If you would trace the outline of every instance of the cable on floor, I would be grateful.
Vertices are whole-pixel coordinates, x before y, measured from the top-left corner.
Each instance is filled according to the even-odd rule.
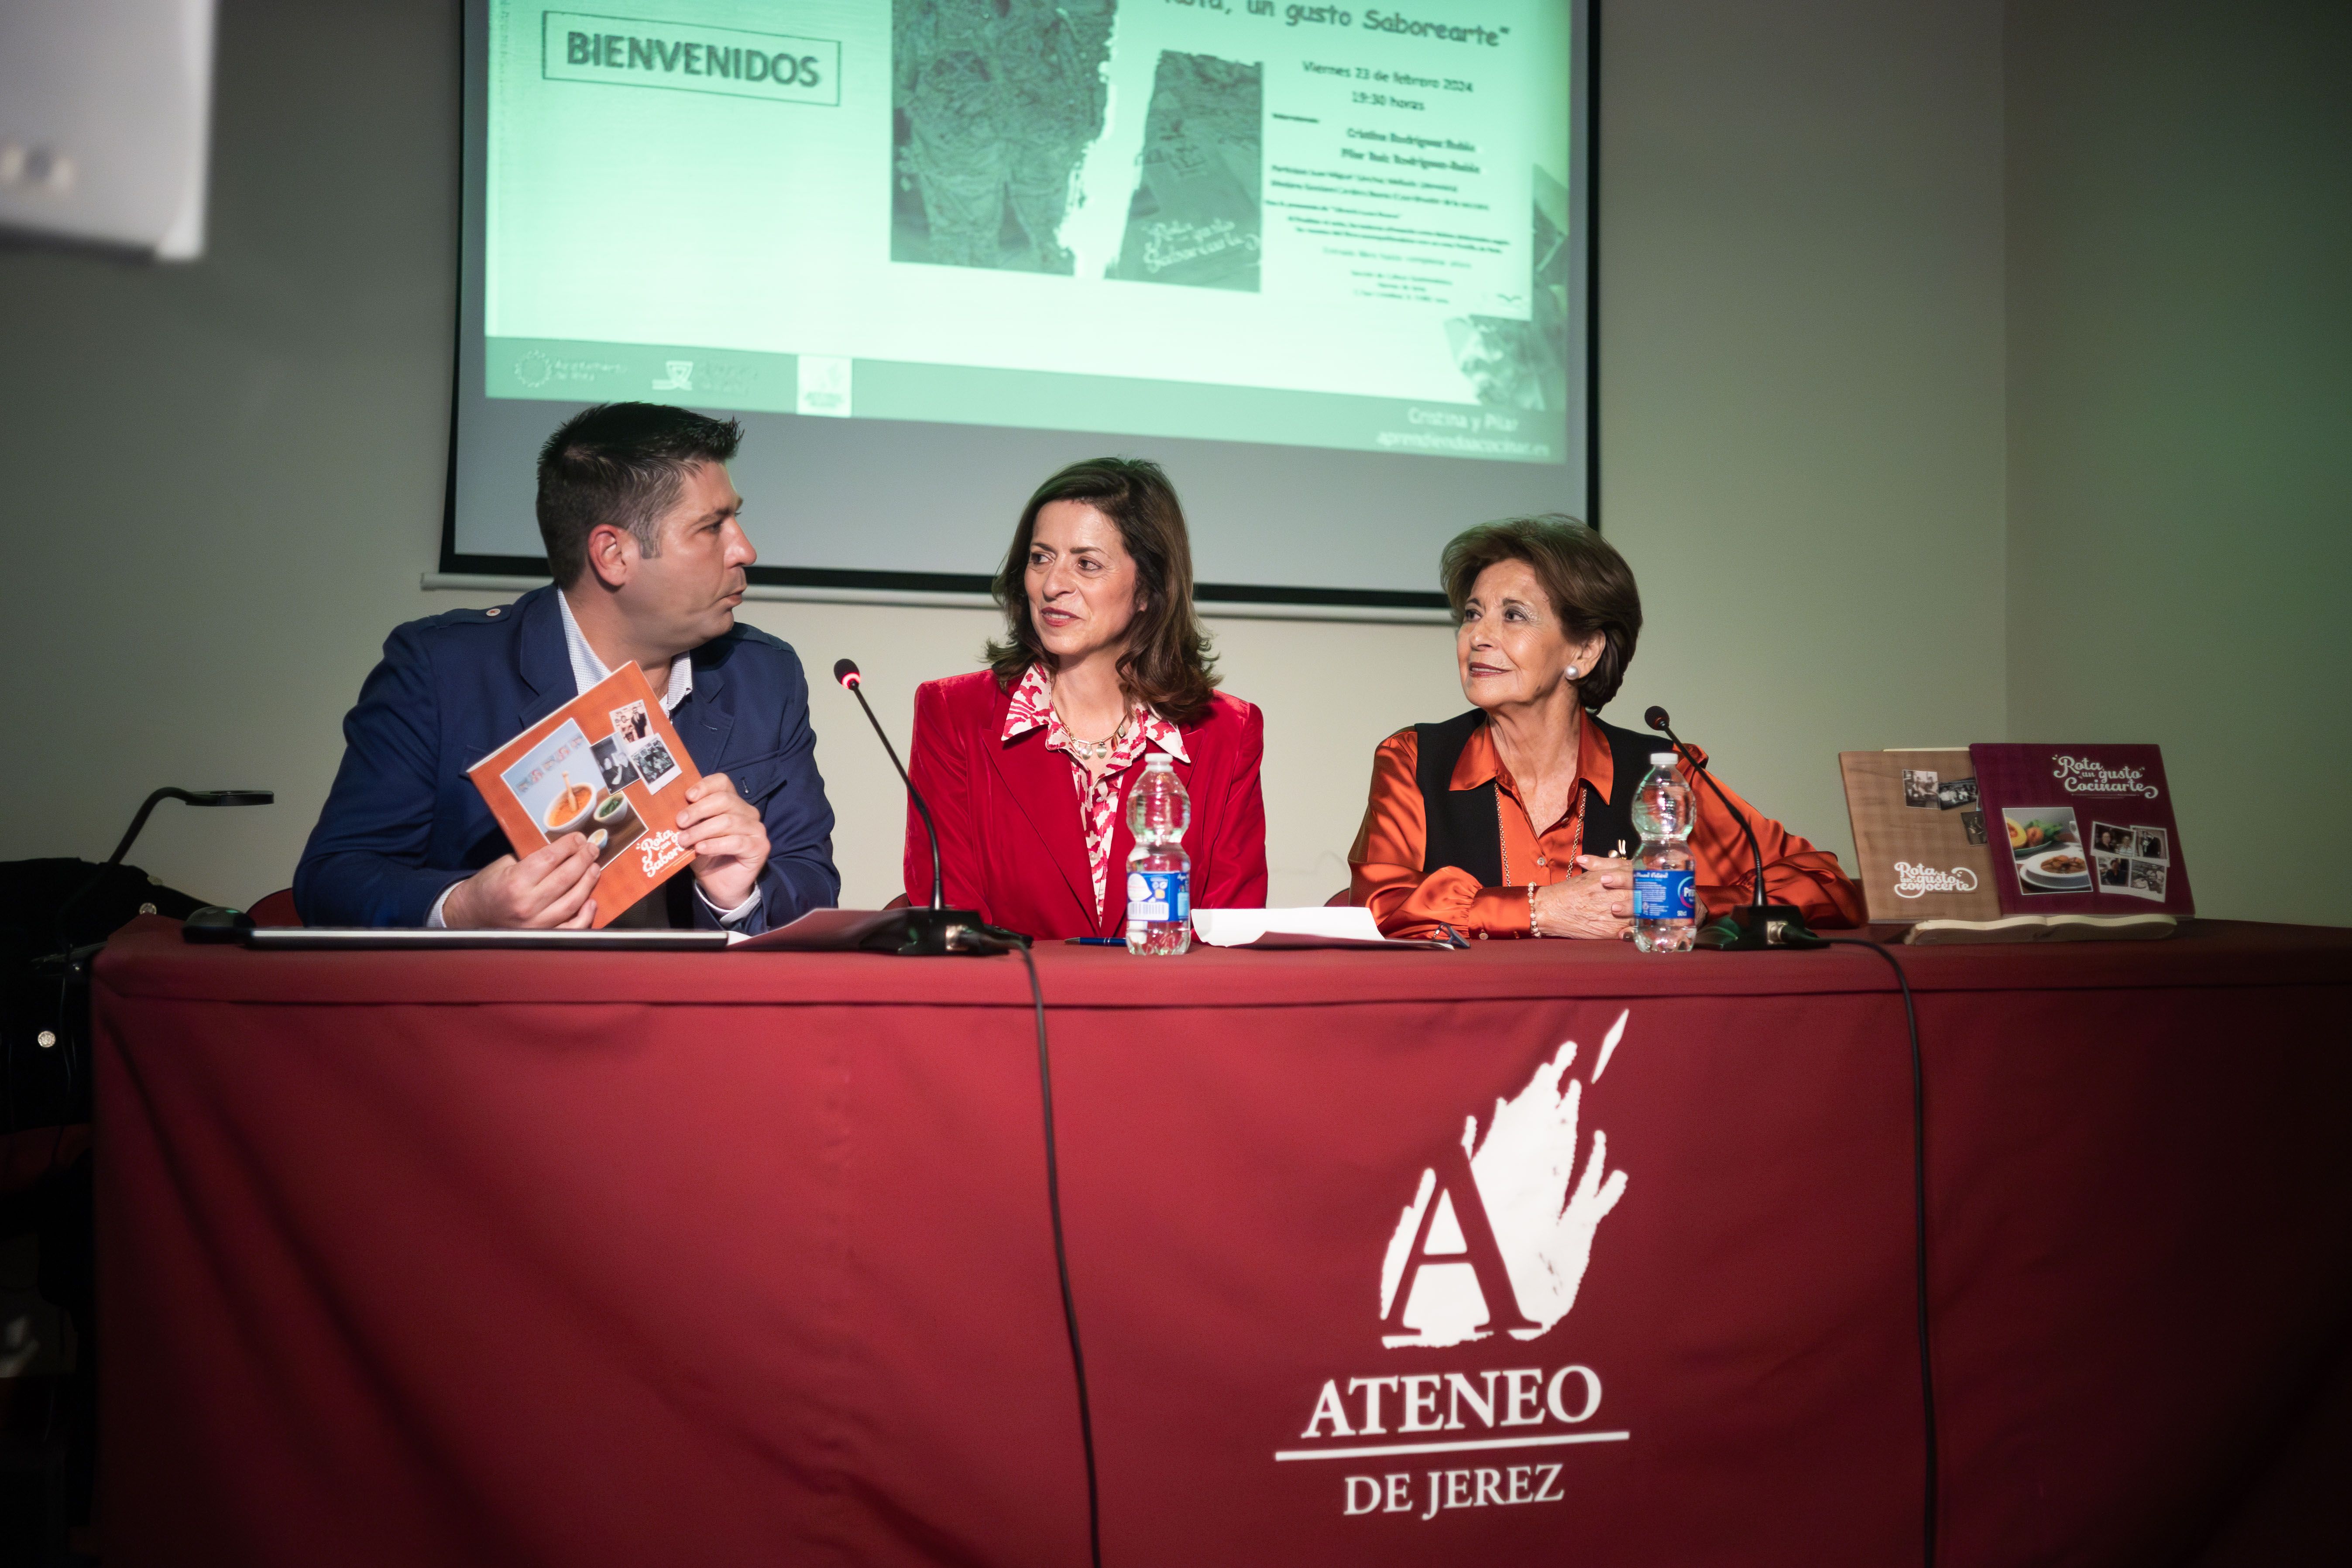
[[[1908,1033],[1912,1086],[1915,1286],[1918,1352],[1923,1404],[1925,1461],[1923,1522],[1923,1563],[1933,1568],[1937,1558],[1939,1503],[1939,1468],[1935,1387],[1931,1348],[1927,1227],[1924,1068],[1914,999],[1903,965],[1885,945],[1865,939],[1815,936],[1823,945],[1843,945],[1867,949],[1876,953],[1893,970],[1903,997]]]

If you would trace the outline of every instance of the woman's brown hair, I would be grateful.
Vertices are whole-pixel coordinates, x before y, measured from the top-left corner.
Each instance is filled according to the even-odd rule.
[[[1013,540],[992,587],[1006,619],[1006,637],[988,644],[984,652],[1001,689],[1009,689],[1033,662],[1054,671],[1057,661],[1037,637],[1027,602],[1025,576],[1036,518],[1045,506],[1062,500],[1088,505],[1113,521],[1136,565],[1139,605],[1117,668],[1123,690],[1178,724],[1193,723],[1206,711],[1218,679],[1208,639],[1194,613],[1188,532],[1176,493],[1160,467],[1146,459],[1105,458],[1073,463],[1048,479],[1031,497],[1019,520]]]
[[[1577,684],[1581,706],[1597,712],[1615,695],[1634,652],[1642,623],[1642,610],[1633,575],[1622,555],[1593,529],[1563,514],[1549,514],[1477,525],[1447,543],[1441,557],[1440,580],[1457,624],[1480,574],[1505,559],[1524,561],[1533,571],[1570,638],[1581,640],[1600,632],[1605,638],[1604,649]]]

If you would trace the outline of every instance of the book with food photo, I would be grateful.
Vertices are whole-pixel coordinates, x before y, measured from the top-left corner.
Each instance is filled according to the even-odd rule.
[[[2157,746],[2000,743],[1971,746],[1982,807],[1994,838],[1994,881],[2004,915],[2190,916],[2194,908],[2159,750]]]
[[[519,858],[572,833],[585,836],[597,851],[600,869],[593,894],[596,929],[609,925],[656,888],[692,864],[692,854],[675,841],[676,818],[688,787],[700,776],[639,668],[632,662],[529,728],[467,770]]]

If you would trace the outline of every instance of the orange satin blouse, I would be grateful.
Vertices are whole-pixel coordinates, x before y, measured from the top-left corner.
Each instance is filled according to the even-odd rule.
[[[1530,936],[1528,886],[1556,883],[1574,874],[1577,855],[1632,854],[1638,845],[1582,844],[1581,782],[1589,781],[1603,799],[1614,800],[1613,756],[1607,741],[1594,724],[1580,724],[1579,776],[1567,814],[1538,835],[1486,726],[1476,729],[1464,747],[1448,784],[1454,790],[1476,789],[1491,779],[1497,785],[1503,858],[1510,886],[1480,888],[1472,873],[1448,866],[1423,875],[1426,833],[1423,801],[1415,779],[1419,736],[1407,727],[1377,747],[1367,811],[1349,856],[1352,901],[1370,909],[1381,930],[1390,936],[1431,936],[1441,922],[1467,937]],[[1815,848],[1727,789],[1748,817],[1763,853],[1768,898],[1795,907],[1816,927],[1858,926],[1864,917],[1861,895],[1831,852]],[[1697,825],[1692,843],[1701,910],[1718,910],[1751,899],[1755,870],[1743,835],[1715,793],[1696,781]]]

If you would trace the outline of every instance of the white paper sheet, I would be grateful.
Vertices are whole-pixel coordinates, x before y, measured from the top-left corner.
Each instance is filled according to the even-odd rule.
[[[1192,916],[1195,935],[1207,946],[1267,949],[1370,946],[1393,948],[1444,949],[1449,944],[1434,941],[1399,941],[1382,936],[1368,909],[1349,906],[1287,909],[1195,909]]]

